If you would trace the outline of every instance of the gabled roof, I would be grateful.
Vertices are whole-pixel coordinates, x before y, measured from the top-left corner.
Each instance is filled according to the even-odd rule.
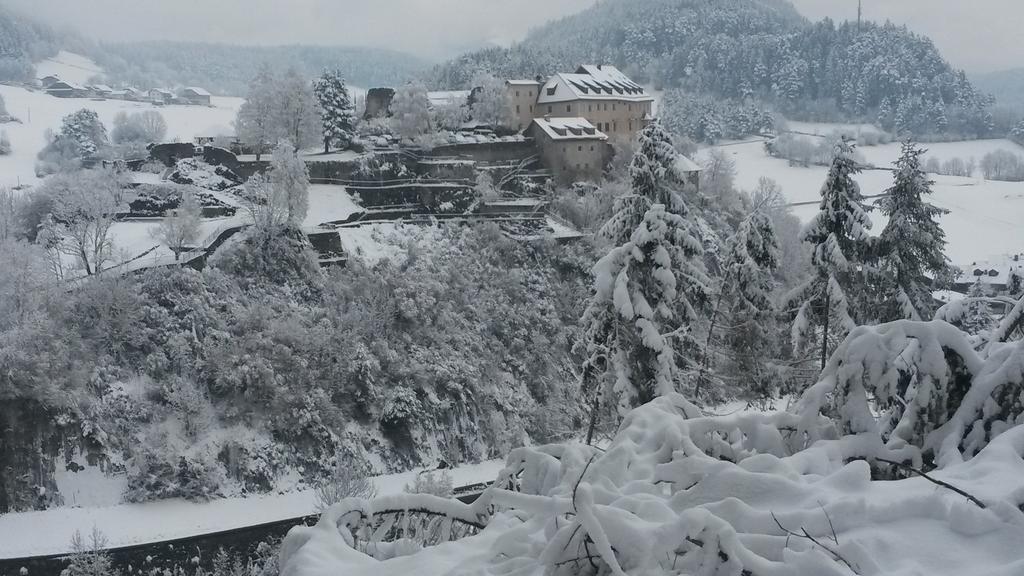
[[[82,86],[71,82],[59,80],[47,86],[47,91],[54,90],[87,90]]]
[[[97,84],[89,87],[95,91],[107,93],[112,92],[112,88],[104,84]]]
[[[169,90],[168,90],[156,88],[149,90],[150,93],[157,93],[163,95],[173,96],[173,92]]]
[[[681,154],[678,154],[676,159],[675,166],[676,171],[680,174],[685,174],[703,171],[702,167],[689,158]]]
[[[190,92],[195,95],[200,96],[211,96],[211,94],[206,90],[202,88],[196,87],[186,87],[182,90],[185,92]]]
[[[553,103],[577,100],[621,100],[639,102],[654,101],[639,84],[635,83],[614,66],[596,66],[586,65],[581,67],[573,74],[559,73],[551,77],[540,91],[538,103]]]
[[[532,123],[537,126],[551,139],[556,141],[577,140],[607,140],[608,136],[596,128],[585,118],[536,118]]]

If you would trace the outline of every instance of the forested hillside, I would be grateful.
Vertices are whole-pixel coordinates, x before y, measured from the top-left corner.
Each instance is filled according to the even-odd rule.
[[[583,62],[614,63],[637,80],[655,85],[739,100],[757,98],[793,118],[820,120],[867,120],[879,122],[885,129],[919,135],[948,134],[983,136],[991,130],[990,99],[977,91],[963,72],[951,68],[929,39],[892,24],[807,22],[787,2],[756,0],[607,0],[580,14],[551,23],[531,33],[523,42],[509,49],[491,49],[463,56],[432,71],[436,83],[463,87],[478,71],[489,70],[500,76],[530,77],[570,69]]]
[[[30,79],[34,76],[34,62],[57,53],[61,45],[60,36],[50,27],[15,14],[0,5],[0,81],[20,81]]]
[[[109,83],[145,86],[199,85],[221,95],[244,95],[249,80],[255,76],[261,64],[265,63],[278,70],[296,67],[304,77],[314,77],[326,69],[338,69],[351,85],[367,87],[395,84],[406,81],[426,68],[427,64],[413,56],[390,50],[358,47],[294,46],[261,47],[160,41],[103,45],[92,57],[107,71]]]

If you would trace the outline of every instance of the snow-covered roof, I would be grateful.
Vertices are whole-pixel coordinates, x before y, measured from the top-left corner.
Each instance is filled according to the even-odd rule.
[[[608,136],[596,128],[586,118],[538,118],[533,121],[551,140],[607,140]]]
[[[653,101],[652,97],[647,94],[642,87],[631,80],[614,66],[602,65],[583,65],[573,74],[559,73],[551,77],[540,91],[538,103],[553,103],[577,100],[620,100],[640,102]]]
[[[151,93],[157,93],[157,94],[173,96],[173,92],[169,90],[155,88],[148,91]]]
[[[467,90],[461,90],[459,91],[432,91],[427,93],[429,102],[433,106],[441,106],[457,104],[461,105],[467,102],[471,92]]]
[[[989,285],[1008,285],[1011,272],[1016,271],[1017,274],[1024,275],[1024,254],[1004,254],[984,260],[980,260],[964,265],[957,266],[963,274],[957,279],[958,283],[969,284],[976,282]]]
[[[107,93],[112,92],[112,88],[104,84],[98,84],[90,86],[92,89],[99,92],[103,92]]]
[[[51,84],[46,90],[53,90],[68,89],[75,90],[86,90],[86,88],[78,84],[67,81],[59,80]]]
[[[185,92],[189,92],[195,95],[200,96],[211,96],[210,92],[202,88],[196,87],[185,87],[184,90]]]
[[[533,85],[535,86],[540,84],[540,82],[536,80],[532,79],[510,79],[505,82],[511,85]]]
[[[684,174],[702,171],[702,167],[695,162],[684,155],[678,154],[675,165],[676,169],[680,174]]]

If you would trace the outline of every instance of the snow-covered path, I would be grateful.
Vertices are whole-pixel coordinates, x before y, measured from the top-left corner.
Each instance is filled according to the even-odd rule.
[[[59,508],[43,511],[0,515],[0,559],[65,553],[69,551],[71,539],[76,530],[88,535],[95,526],[106,536],[111,547],[148,543],[239,528],[298,517],[315,513],[315,495],[312,489],[287,493],[222,499],[204,503],[170,500],[138,504],[125,504],[107,507]],[[456,487],[495,480],[505,461],[494,460],[458,467],[450,471]],[[418,471],[375,477],[373,481],[380,495],[402,493],[406,484],[412,484]]]

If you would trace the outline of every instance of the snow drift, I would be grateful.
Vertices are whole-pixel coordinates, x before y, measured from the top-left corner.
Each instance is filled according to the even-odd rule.
[[[374,501],[346,500],[329,509],[314,528],[295,528],[285,540],[281,559],[284,576],[445,574],[516,575],[569,574],[671,574],[793,576],[900,574],[1012,575],[1024,573],[1024,512],[1024,431],[1019,410],[1024,370],[1024,343],[1006,343],[979,355],[959,331],[945,323],[900,322],[854,331],[792,413],[747,413],[706,417],[681,395],[665,395],[630,412],[606,451],[576,443],[515,449],[494,484],[472,506],[424,495],[395,496]]]

